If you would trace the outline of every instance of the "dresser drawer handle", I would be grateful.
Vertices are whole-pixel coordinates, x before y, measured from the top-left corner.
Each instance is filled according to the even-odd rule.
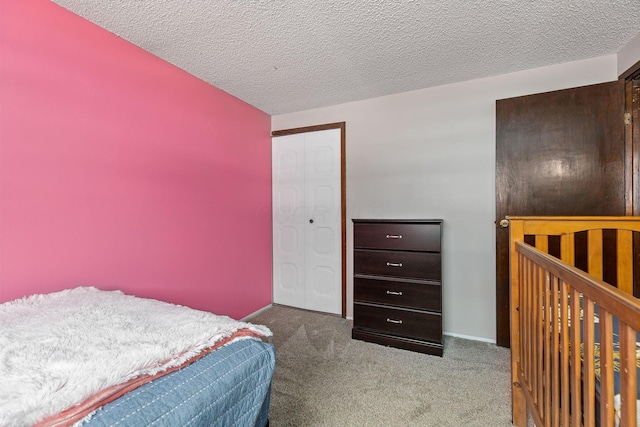
[[[387,290],[386,293],[386,294],[391,295],[401,296],[404,294],[400,291],[391,291]]]
[[[387,234],[386,237],[388,239],[402,239],[402,235],[391,235]]]
[[[392,267],[402,267],[403,264],[401,263],[395,263],[387,262],[386,265]]]
[[[401,324],[404,322],[401,320],[396,320],[388,318],[385,320],[389,323],[397,324]]]

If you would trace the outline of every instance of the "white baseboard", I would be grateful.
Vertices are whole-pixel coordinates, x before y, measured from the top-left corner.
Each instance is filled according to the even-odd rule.
[[[496,344],[496,340],[489,339],[480,337],[470,336],[461,334],[446,332],[444,332],[443,335],[466,339],[469,340],[485,342],[493,344]]]
[[[444,332],[443,335],[459,338],[476,341],[485,342],[493,344],[496,344],[496,340],[489,339],[481,337],[471,336],[467,335],[448,332]],[[273,306],[275,304],[268,304],[268,305],[244,317],[239,321],[247,321]],[[346,320],[353,320],[353,316],[346,316]]]
[[[273,306],[272,304],[268,304],[268,305],[240,319],[240,321],[247,321]]]

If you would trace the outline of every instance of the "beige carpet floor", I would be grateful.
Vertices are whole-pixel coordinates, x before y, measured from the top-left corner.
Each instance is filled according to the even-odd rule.
[[[276,369],[273,380],[270,419],[271,427],[294,426],[484,426],[491,427],[510,426],[510,351],[492,344],[445,336],[444,358],[386,347],[351,339],[352,322],[335,316],[275,305],[253,317],[248,321],[268,326],[274,334],[272,341],[276,348]]]

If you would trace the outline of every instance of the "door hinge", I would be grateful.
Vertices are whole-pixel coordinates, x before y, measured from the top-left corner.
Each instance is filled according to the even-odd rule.
[[[624,124],[626,125],[630,125],[631,123],[631,113],[627,113],[629,112],[625,113],[624,114]]]

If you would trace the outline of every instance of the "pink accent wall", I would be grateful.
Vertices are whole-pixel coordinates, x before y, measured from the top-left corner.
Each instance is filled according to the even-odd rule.
[[[270,116],[46,0],[0,0],[0,303],[27,295],[86,285],[160,299],[238,318],[271,304],[271,247]]]

